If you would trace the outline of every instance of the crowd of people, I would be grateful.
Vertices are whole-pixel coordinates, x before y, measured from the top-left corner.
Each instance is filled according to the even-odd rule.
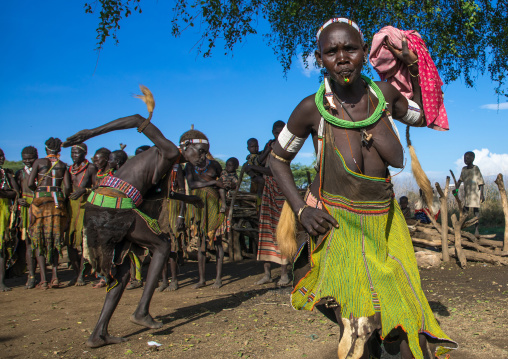
[[[317,309],[340,326],[338,358],[380,358],[382,344],[385,350],[396,348],[403,358],[429,359],[455,348],[457,344],[444,333],[435,319],[422,289],[412,244],[402,210],[395,199],[388,166],[402,169],[404,153],[393,118],[409,126],[447,128],[439,75],[418,33],[390,28],[373,40],[377,52],[370,54],[370,61],[379,73],[375,60],[397,63],[398,82],[385,73],[379,83],[361,74],[369,50],[357,24],[346,18],[334,18],[325,23],[317,33],[316,63],[325,70],[323,83],[317,93],[302,99],[286,123],[277,120],[272,129],[274,137],[260,152],[256,139],[249,139],[246,173],[252,177],[253,191],[261,196],[258,259],[264,262],[264,275],[258,284],[271,282],[271,263],[281,264],[280,286],[290,282],[286,263],[293,262],[293,290],[290,303],[297,310]],[[89,263],[107,288],[106,298],[96,326],[86,344],[91,347],[124,342],[124,338],[109,336],[108,323],[125,289],[138,285],[140,264],[149,252],[151,257],[140,302],[130,318],[132,322],[150,328],[160,328],[162,324],[151,317],[148,309],[161,275],[163,279],[162,289],[177,290],[176,271],[177,255],[183,248],[183,232],[187,226],[197,240],[199,279],[194,288],[205,286],[206,245],[215,247],[217,259],[215,289],[221,286],[223,251],[220,234],[225,222],[226,192],[239,185],[235,173],[240,161],[232,158],[227,161],[225,171],[209,154],[210,143],[203,132],[192,129],[182,135],[177,145],[166,139],[159,129],[149,121],[151,115],[147,119],[137,115],[123,117],[93,129],[79,131],[64,142],[51,137],[46,143],[46,157],[38,159],[34,148],[28,147],[21,153],[26,167],[15,175],[5,169],[1,171],[1,223],[2,236],[1,289],[8,290],[4,283],[5,261],[8,256],[9,208],[13,200],[19,213],[18,231],[27,242],[28,288],[35,287],[35,263],[41,267],[41,281],[36,285],[44,289],[59,286],[57,266],[62,247],[67,246],[75,278],[71,283],[82,286],[85,263]],[[155,145],[141,149],[129,160],[122,151],[97,150],[90,164],[86,159],[86,140],[105,133],[135,127]],[[317,153],[317,174],[303,198],[296,186],[289,165],[310,135]],[[68,166],[58,158],[62,147],[71,147],[72,165]],[[45,272],[46,261],[53,266],[52,279],[48,283]],[[401,78],[407,91],[399,88]]]
[[[84,224],[85,206],[92,190],[99,188],[105,179],[114,175],[129,159],[124,149],[113,151],[103,147],[95,151],[90,161],[86,158],[89,151],[85,143],[74,144],[69,151],[73,163],[69,165],[59,160],[62,142],[57,138],[50,138],[45,142],[46,158],[40,158],[34,145],[22,148],[21,155],[24,167],[15,173],[2,167],[5,157],[0,148],[0,178],[2,182],[2,204],[3,232],[8,239],[2,242],[6,255],[1,258],[7,261],[0,269],[1,278],[5,278],[5,268],[13,263],[12,258],[24,256],[28,274],[25,289],[45,289],[62,287],[57,270],[62,260],[62,250],[66,249],[68,261],[74,272],[74,278],[64,286],[85,286],[85,274],[90,274],[89,256]],[[209,154],[203,167],[189,163],[178,163],[173,166],[170,175],[170,191],[185,193],[186,189],[202,199],[203,207],[197,208],[179,200],[167,199],[162,203],[158,220],[160,230],[170,235],[172,247],[169,263],[170,280],[165,269],[159,291],[178,289],[177,272],[177,262],[182,263],[192,239],[198,239],[199,282],[193,287],[198,288],[205,285],[204,262],[207,244],[213,243],[217,254],[218,268],[214,288],[221,287],[221,266],[224,255],[221,241],[227,231],[225,214],[227,207],[226,195],[239,186],[237,171],[240,161],[234,157],[228,158],[224,169]],[[245,170],[251,177],[251,192],[257,194],[261,200],[266,178],[272,185],[268,187],[273,190],[273,179],[270,169],[266,165],[268,155],[274,140],[270,140],[261,152],[256,138],[250,138],[247,142],[248,155]],[[264,213],[263,217],[259,259],[265,262],[265,276],[258,284],[271,282],[269,261],[282,264],[281,254],[274,248],[274,235],[278,218]],[[142,263],[147,251],[138,254],[131,250],[128,254],[131,261],[130,280],[126,290],[142,287]],[[278,120],[272,128],[276,140],[285,123]],[[93,288],[106,287],[106,278],[97,272],[98,278]],[[279,190],[278,197],[267,197],[266,201],[276,200],[280,212],[284,199]],[[284,267],[280,285],[288,285],[287,265]],[[134,155],[138,155],[152,146],[145,145],[137,148]],[[48,263],[52,268],[52,279],[48,280],[46,269]],[[2,279],[0,287],[3,292],[11,290]],[[273,203],[256,207],[269,212]],[[161,192],[163,184],[158,183],[153,193]],[[26,253],[13,253],[18,248],[26,248]],[[35,277],[37,265],[40,271],[40,281]],[[154,208],[146,208],[146,212],[153,212]],[[18,246],[19,241],[24,241],[25,246]],[[153,207],[148,199],[146,207]],[[266,225],[272,226],[266,231]]]

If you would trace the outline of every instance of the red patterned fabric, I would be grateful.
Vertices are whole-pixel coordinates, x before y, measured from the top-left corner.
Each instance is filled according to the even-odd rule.
[[[407,66],[403,65],[400,60],[396,59],[384,43],[385,38],[388,37],[391,43],[400,49],[402,46],[402,35],[406,35],[408,42],[408,48],[416,53],[418,57],[419,82],[421,87],[422,93],[423,107],[427,123],[427,127],[437,130],[443,131],[449,129],[447,115],[443,100],[441,88],[443,84],[436,67],[430,55],[426,46],[419,33],[413,30],[400,30],[390,26],[386,26],[374,35],[370,55],[370,62],[380,76],[381,80],[385,80],[393,85],[405,96],[411,99],[413,96],[413,92],[410,75]]]

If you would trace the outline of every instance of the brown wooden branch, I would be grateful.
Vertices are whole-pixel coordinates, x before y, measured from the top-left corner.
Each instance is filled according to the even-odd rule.
[[[504,182],[502,174],[498,174],[497,178],[496,178],[495,182],[497,185],[500,193],[503,210],[505,218],[505,223],[504,240],[503,251],[508,251],[508,199],[505,187],[504,186]]]
[[[454,227],[455,233],[455,248],[460,264],[462,268],[465,268],[467,264],[467,260],[465,255],[464,254],[462,249],[461,232],[461,225],[462,225],[461,221],[457,220],[456,216],[454,213],[451,218],[453,227]]]
[[[435,185],[440,197],[441,209],[441,231],[442,253],[442,257],[444,262],[449,262],[448,244],[447,246],[448,236],[448,205],[447,201],[449,189],[450,178],[448,175],[446,178],[445,188],[444,192],[437,181]]]

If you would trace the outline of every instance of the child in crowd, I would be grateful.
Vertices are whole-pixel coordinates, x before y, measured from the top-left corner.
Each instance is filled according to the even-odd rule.
[[[460,177],[457,183],[457,187],[452,194],[457,195],[461,184],[464,183],[464,194],[465,194],[463,211],[465,212],[469,211],[469,208],[473,209],[475,217],[479,218],[480,203],[484,203],[484,181],[479,168],[475,165],[473,163],[475,156],[474,152],[469,151],[464,154],[464,163],[467,165],[462,168]],[[475,235],[479,237],[479,222],[477,221],[475,225]]]
[[[230,157],[226,162],[225,170],[223,170],[218,181],[223,185],[219,185],[219,191],[221,202],[220,214],[226,212],[226,194],[231,190],[237,189],[238,181],[238,177],[236,173],[239,166],[239,160],[234,157]]]
[[[409,207],[408,199],[409,198],[405,196],[401,196],[399,199],[399,205],[403,214],[405,219],[411,219],[411,211]]]
[[[250,193],[257,193],[259,198],[261,197],[264,184],[264,179],[262,175],[258,172],[254,171],[250,166],[263,166],[260,162],[260,156],[258,140],[254,138],[250,138],[247,142],[247,147],[249,154],[246,159],[247,161],[247,168],[246,172],[251,178],[251,182]]]

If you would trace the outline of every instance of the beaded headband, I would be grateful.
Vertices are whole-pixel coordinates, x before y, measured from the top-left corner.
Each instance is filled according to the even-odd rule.
[[[85,152],[87,152],[87,150],[83,147],[78,145],[74,145],[71,147],[76,148],[78,148]]]
[[[362,32],[358,26],[355,22],[346,18],[332,18],[323,24],[318,31],[316,35],[316,39],[319,44],[319,39],[320,35],[325,28],[330,25],[334,23],[345,23],[351,26],[358,31],[361,37],[362,42],[364,42],[364,37]]]
[[[199,143],[209,144],[208,140],[204,139],[189,139],[180,143],[181,145],[185,145]]]

